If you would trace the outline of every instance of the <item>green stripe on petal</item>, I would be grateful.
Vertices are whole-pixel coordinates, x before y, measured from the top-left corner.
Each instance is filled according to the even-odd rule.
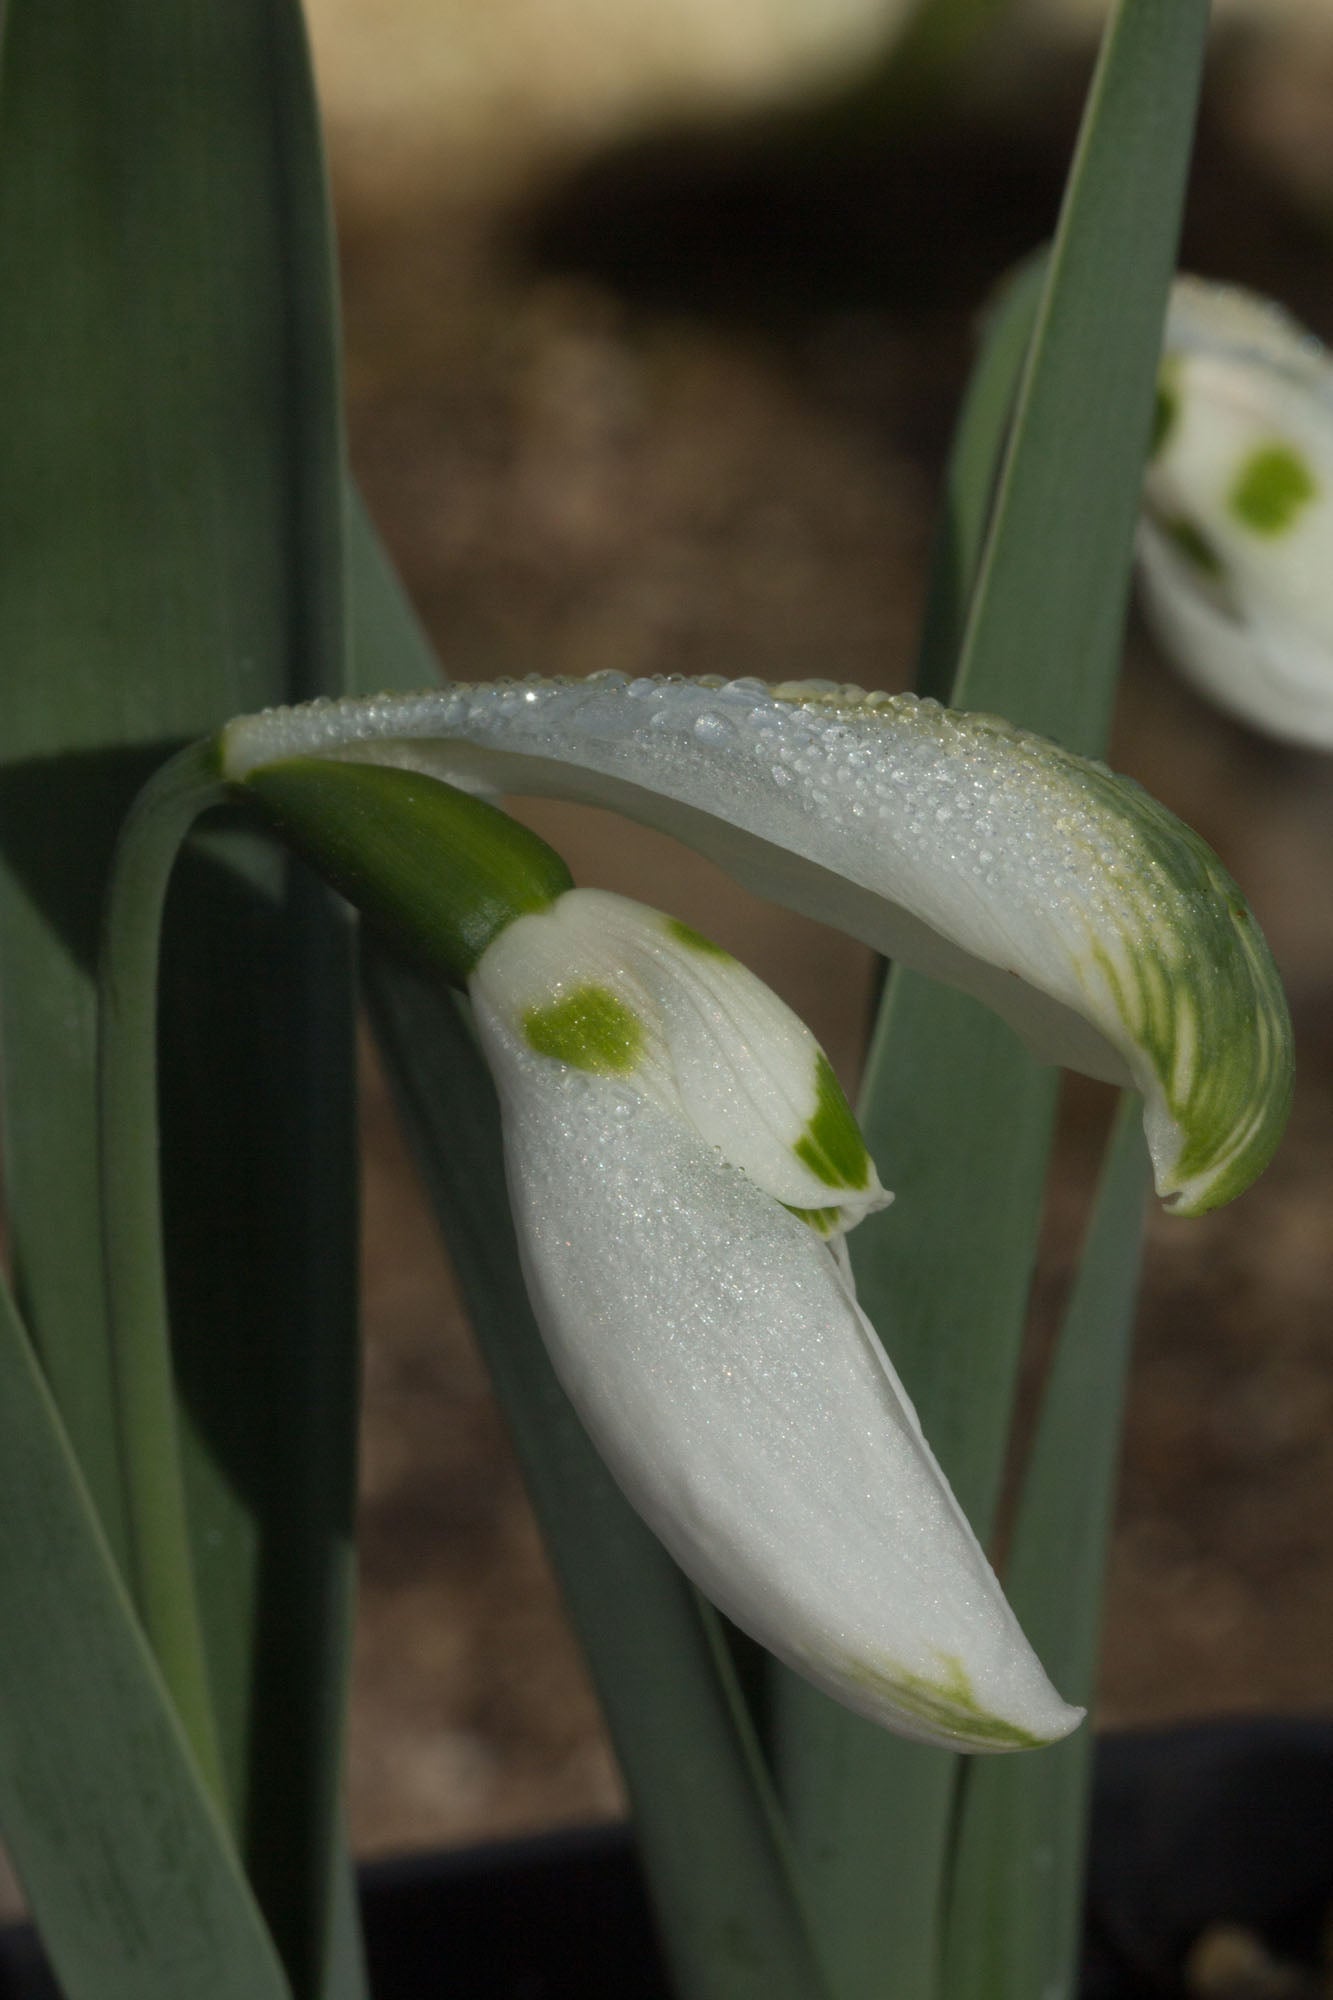
[[[868,1185],[873,1166],[854,1116],[827,1057],[821,1051],[816,1054],[815,1073],[816,1108],[794,1150],[796,1157],[830,1188],[860,1191]]]
[[[802,1208],[783,1203],[786,1210],[824,1239],[841,1232],[844,1224],[844,1212],[840,1207]]]

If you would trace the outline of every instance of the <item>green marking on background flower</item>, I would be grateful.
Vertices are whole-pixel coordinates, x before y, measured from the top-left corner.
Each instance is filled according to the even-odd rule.
[[[732,955],[724,949],[683,921],[669,918],[666,922],[666,931],[676,942],[699,954],[733,962]]]
[[[537,1053],[576,1068],[600,1074],[626,1074],[636,1068],[643,1045],[642,1025],[631,1009],[608,989],[589,984],[546,1006],[528,1009],[523,1016],[523,1030],[529,1046]]]
[[[1155,459],[1164,448],[1178,420],[1180,408],[1179,391],[1164,371],[1157,382],[1149,456],[1149,462]]]
[[[816,1057],[816,1107],[793,1151],[815,1176],[830,1187],[862,1191],[870,1182],[871,1162],[856,1120],[826,1056],[821,1051]]]
[[[1290,529],[1301,510],[1315,498],[1319,488],[1307,461],[1288,445],[1276,444],[1260,448],[1245,461],[1228,498],[1229,508],[1238,520],[1256,533],[1272,537]]]
[[[1021,1749],[1041,1747],[1047,1739],[1034,1734],[980,1706],[968,1675],[957,1655],[941,1655],[941,1673],[937,1680],[893,1666],[878,1670],[861,1662],[849,1662],[850,1677],[862,1686],[882,1694],[900,1710],[932,1728],[957,1737],[962,1741],[990,1747]]]
[[[1176,549],[1195,570],[1213,579],[1220,578],[1225,572],[1225,566],[1217,551],[1202,531],[1185,515],[1162,522],[1163,530]]]

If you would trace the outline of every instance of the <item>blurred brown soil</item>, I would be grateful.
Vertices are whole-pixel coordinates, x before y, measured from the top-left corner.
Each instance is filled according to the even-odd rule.
[[[941,460],[979,306],[992,279],[1050,228],[1081,81],[1061,69],[1016,99],[866,143],[783,123],[638,145],[503,215],[461,210],[437,187],[388,215],[343,204],[353,451],[365,491],[449,670],[457,677],[598,670],[825,676],[893,687],[907,684]],[[1247,888],[1289,979],[1302,1059],[1292,1133],[1267,1178],[1231,1210],[1197,1223],[1153,1219],[1114,1550],[1098,1721],[1114,1726],[1229,1710],[1326,1708],[1333,1651],[1332,1036],[1333,766],[1248,738],[1176,684],[1135,627],[1113,756],[1205,832]],[[354,1829],[365,1850],[471,1839],[615,1811],[618,1781],[478,1361],[371,1066],[366,1105],[368,1368],[361,1630],[352,1765]],[[1242,49],[1212,78],[1191,202],[1185,261],[1280,295],[1329,335],[1328,245],[1305,178],[1284,171],[1280,108],[1293,102],[1310,128],[1309,75],[1283,88]],[[545,805],[530,814],[568,853],[577,875],[670,906],[740,951],[814,1022],[847,1080],[856,1078],[871,972],[857,947],[751,901],[695,857],[596,815]],[[1071,1083],[1033,1320],[1038,1348],[1066,1286],[1107,1105],[1100,1091]]]

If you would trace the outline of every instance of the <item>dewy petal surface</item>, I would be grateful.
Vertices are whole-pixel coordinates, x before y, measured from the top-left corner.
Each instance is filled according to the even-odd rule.
[[[982,1750],[1012,1749],[1063,1736],[1080,1718],[1048,1684],[922,1436],[914,1414],[825,1245],[684,1122],[617,1077],[581,1071],[533,1053],[489,1005],[481,968],[472,985],[477,1026],[501,1094],[510,1192],[530,1296],[561,1382],[625,1494],[693,1579],[737,1624],[851,1708],[923,1741]]]
[[[235,780],[271,759],[300,754],[400,763],[460,784],[586,800],[667,830],[708,854],[748,885],[979,997],[1009,1021],[1040,1056],[1142,1090],[1159,1194],[1187,1213],[1230,1199],[1266,1165],[1282,1128],[1290,1095],[1290,1032],[1284,1001],[1267,949],[1239,892],[1206,845],[1136,785],[993,717],[945,710],[931,702],[815,683],[773,688],[756,681],[635,680],[607,674],[582,682],[531,680],[277,711],[231,724],[223,735],[226,774]]]
[[[1276,307],[1231,288],[1184,277],[1173,287],[1161,370],[1157,435],[1145,482],[1139,553],[1145,604],[1166,652],[1201,692],[1267,735],[1333,749],[1333,362],[1319,343]]]
[[[928,701],[819,684],[770,688],[758,680],[632,680],[604,673],[581,682],[530,680],[277,710],[228,724],[222,739],[228,779],[281,756],[345,756],[406,765],[458,784],[587,800],[679,835],[755,889],[985,1000],[1045,1059],[1141,1089],[1159,1195],[1183,1212],[1203,1212],[1240,1193],[1271,1158],[1291,1097],[1291,1028],[1273,961],[1242,896],[1214,853],[1135,783],[992,716],[959,713]]]

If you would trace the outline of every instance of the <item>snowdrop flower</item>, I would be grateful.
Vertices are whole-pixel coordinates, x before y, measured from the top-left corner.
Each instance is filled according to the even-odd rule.
[[[1333,362],[1319,344],[1276,307],[1236,290],[1184,277],[1173,287],[1160,377],[1156,434],[1146,477],[1138,550],[1145,605],[1165,651],[1202,693],[1266,734],[1320,748],[1333,748]]]
[[[228,725],[220,747],[225,776],[243,782],[279,759],[310,758],[423,773],[469,789],[551,794],[612,807],[700,848],[754,890],[848,932],[896,959],[976,995],[1009,1022],[1040,1057],[1140,1091],[1159,1195],[1176,1211],[1197,1214],[1238,1194],[1267,1163],[1284,1123],[1291,1089],[1290,1024],[1272,960],[1240,893],[1205,844],[1134,784],[990,716],[950,712],[932,702],[819,683],[770,687],[757,681],[635,680],[608,673],[582,682],[538,679],[277,710]]]

